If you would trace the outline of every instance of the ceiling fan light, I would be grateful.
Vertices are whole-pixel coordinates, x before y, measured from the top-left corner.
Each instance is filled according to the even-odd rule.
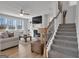
[[[20,16],[23,16],[23,14],[20,14]]]

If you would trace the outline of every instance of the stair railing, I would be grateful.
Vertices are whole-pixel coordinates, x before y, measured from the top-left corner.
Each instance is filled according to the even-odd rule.
[[[50,41],[54,33],[54,20],[57,19],[61,12],[59,11],[57,15],[55,15],[57,16],[53,18],[51,22],[50,22],[48,26],[47,37],[46,46],[48,47]]]
[[[44,49],[44,57],[48,57],[48,49],[47,49],[50,44],[49,44],[52,39],[53,36],[55,31],[54,28],[55,24],[54,26],[54,20],[58,18],[60,14],[61,12],[62,14],[62,4],[59,0],[58,3],[58,8],[59,12],[57,14],[52,20],[53,21],[49,22],[49,24],[47,28],[47,34],[46,32],[47,39],[45,40]]]
[[[47,57],[48,57],[47,47],[48,47],[51,40],[54,33],[54,20],[57,19],[61,12],[60,10],[57,15],[56,14],[56,18],[55,16],[49,24],[47,28],[48,28],[47,33],[47,38],[44,45],[45,45],[44,48],[44,56]]]

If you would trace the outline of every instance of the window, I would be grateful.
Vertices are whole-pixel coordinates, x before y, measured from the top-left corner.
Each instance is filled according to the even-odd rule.
[[[8,30],[9,29],[13,30],[18,29],[23,29],[23,20],[21,19],[13,18],[9,18],[2,16],[0,16],[0,29],[4,29]]]
[[[15,20],[13,19],[7,19],[7,23],[8,29],[15,29]]]
[[[16,20],[16,25],[17,29],[22,29],[22,20]]]
[[[6,28],[6,19],[4,17],[0,16],[0,29],[2,29]]]

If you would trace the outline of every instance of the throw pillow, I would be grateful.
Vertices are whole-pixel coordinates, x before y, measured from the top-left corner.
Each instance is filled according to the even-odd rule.
[[[3,32],[5,33],[2,33],[2,38],[8,38],[8,36],[7,32]]]
[[[14,33],[8,33],[9,38],[10,37],[14,37]]]

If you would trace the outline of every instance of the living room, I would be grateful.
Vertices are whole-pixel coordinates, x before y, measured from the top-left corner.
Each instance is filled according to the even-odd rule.
[[[0,57],[6,58],[4,57],[13,58],[33,58],[31,57],[36,58],[41,58],[45,57],[44,54],[44,41],[45,43],[44,39],[46,39],[46,35],[47,27],[50,21],[49,18],[50,20],[52,15],[51,11],[52,13],[52,8],[50,8],[50,5],[53,3],[54,5],[56,5],[54,4],[58,2],[47,2],[48,1],[44,2],[40,1],[41,2],[35,1],[36,2],[30,1],[0,1],[0,9],[1,7],[0,12],[0,39],[1,37],[0,42]],[[45,7],[46,6],[48,7]],[[37,8],[38,7],[40,8]]]
[[[0,58],[69,58],[74,57],[78,58],[79,56],[79,30],[78,19],[79,11],[78,13],[79,7],[79,2],[75,1],[76,2],[72,1],[0,1]]]

